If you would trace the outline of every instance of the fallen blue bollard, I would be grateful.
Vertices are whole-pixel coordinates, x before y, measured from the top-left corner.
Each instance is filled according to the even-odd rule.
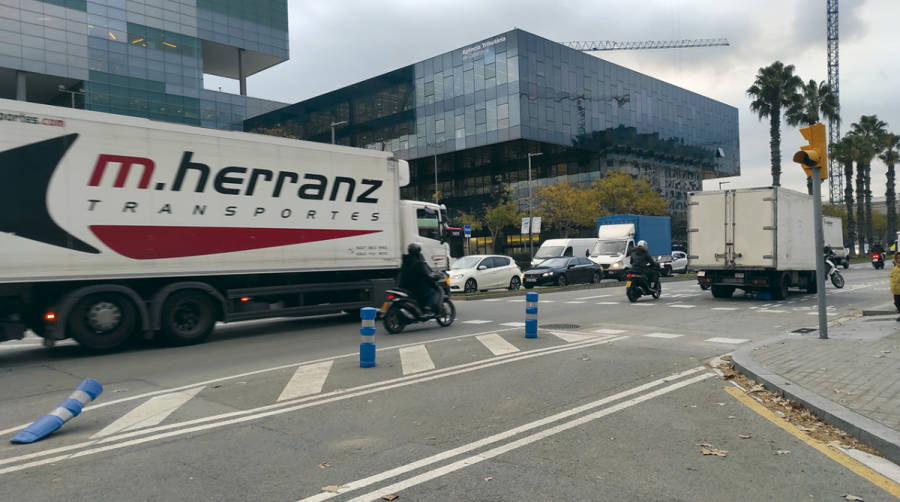
[[[93,379],[87,377],[77,388],[62,404],[50,413],[39,418],[11,439],[11,443],[31,443],[43,438],[59,429],[63,424],[80,413],[84,405],[92,401],[103,392],[102,384]]]

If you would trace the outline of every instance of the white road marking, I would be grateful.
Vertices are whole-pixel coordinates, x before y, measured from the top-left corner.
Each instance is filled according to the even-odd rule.
[[[164,439],[256,420],[372,394],[510,363],[587,347],[605,344],[627,339],[627,335],[541,349],[499,357],[485,361],[476,361],[442,369],[423,375],[415,375],[399,377],[390,380],[362,385],[351,389],[335,392],[326,396],[309,396],[295,400],[258,407],[253,409],[229,412],[172,424],[161,425],[148,429],[128,432],[96,440],[82,442],[9,458],[0,459],[0,465],[12,464],[35,458],[66,452],[73,452],[0,469],[0,475],[80,457]]]
[[[653,303],[631,303],[632,306],[654,306],[657,304]]]
[[[611,329],[603,328],[600,328],[592,330],[593,333],[611,335],[617,335],[626,332],[626,330]]]
[[[526,323],[522,322],[508,322],[506,323],[501,323],[501,326],[514,327],[524,327]]]
[[[709,338],[704,341],[717,343],[734,344],[739,344],[744,343],[750,341],[746,339],[725,338],[719,337],[715,337],[713,338]]]
[[[190,400],[206,387],[197,387],[197,388],[181,391],[154,397],[119,418],[112,423],[93,435],[91,439],[104,437],[119,433],[157,425],[167,418],[168,416]]]
[[[735,307],[714,307],[710,310],[723,311],[735,311],[740,310],[739,308]]]
[[[541,300],[538,302],[543,303],[556,303],[556,301],[552,300]]]
[[[786,313],[789,311],[784,310],[774,309],[758,309],[757,312],[768,313]]]
[[[524,298],[515,298],[517,299],[512,299],[506,301],[509,303],[520,303],[525,301]]]
[[[696,305],[684,304],[670,304],[666,306],[672,308],[682,308],[687,309],[696,307]]]
[[[280,401],[297,398],[308,395],[320,393],[333,364],[333,360],[317,364],[298,367],[288,384],[285,386],[277,400]]]
[[[570,304],[583,304],[586,302],[582,301],[567,301],[563,303]]]
[[[433,361],[432,361],[425,345],[418,345],[416,346],[403,348],[399,350],[403,375],[406,375],[431,370],[435,368]]]
[[[496,302],[504,300],[501,298],[493,298],[491,299],[485,299],[481,301],[488,302]]]
[[[683,335],[678,334],[662,333],[650,333],[643,336],[652,338],[671,339],[682,337]]]
[[[463,321],[464,324],[476,324],[476,325],[480,324],[484,324],[489,323],[494,321],[484,320],[466,320],[468,321]]]
[[[495,355],[500,355],[517,352],[519,351],[519,349],[507,341],[498,334],[494,333],[490,334],[478,336],[475,338],[480,341],[489,351]]]
[[[708,372],[658,389],[598,410],[567,422],[563,422],[549,428],[454,462],[383,487],[352,499],[351,502],[372,501],[389,494],[393,494],[501,455],[594,421],[601,418],[714,376],[714,372]],[[497,442],[536,427],[535,422],[460,447],[374,476],[339,486],[338,493],[326,492],[304,499],[303,502],[322,501],[352,490],[358,489],[418,468],[457,456],[485,445]],[[568,410],[565,417],[554,416],[537,422],[551,423],[566,418],[572,410]],[[607,398],[588,405],[589,409],[598,407],[609,402],[612,398]]]
[[[591,335],[579,334],[561,331],[551,331],[550,333],[566,342],[570,343],[579,342],[591,339],[596,339],[597,337]]]
[[[613,295],[606,294],[604,295],[599,295],[586,297],[576,298],[576,300],[588,300],[608,297]]]
[[[597,305],[618,305],[622,302],[612,301],[606,301],[602,302],[596,302]]]

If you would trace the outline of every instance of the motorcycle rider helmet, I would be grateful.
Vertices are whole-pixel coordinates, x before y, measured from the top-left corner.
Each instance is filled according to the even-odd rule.
[[[648,248],[648,245],[646,241],[644,240],[640,240],[637,244],[638,247],[642,247],[646,249]]]
[[[421,255],[421,251],[422,249],[421,245],[415,242],[413,242],[408,245],[407,251],[409,255],[416,256]]]

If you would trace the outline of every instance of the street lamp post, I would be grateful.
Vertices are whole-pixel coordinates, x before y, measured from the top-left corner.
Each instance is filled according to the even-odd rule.
[[[531,166],[531,158],[538,156],[543,155],[542,151],[537,153],[527,153],[528,163],[528,188],[529,210],[529,220],[528,224],[529,230],[528,234],[529,236],[529,253],[533,259],[533,236],[532,236],[533,220],[532,185]]]
[[[724,182],[718,182],[719,184],[719,190],[721,190],[723,185],[726,184],[730,184],[730,182],[726,181]]]
[[[333,122],[330,124],[331,132],[331,144],[335,144],[335,127],[340,125],[344,125],[348,123],[348,121],[344,120],[345,121]]]

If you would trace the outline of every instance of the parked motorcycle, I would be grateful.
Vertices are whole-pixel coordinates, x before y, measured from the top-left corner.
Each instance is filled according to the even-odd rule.
[[[656,299],[660,298],[661,290],[661,284],[658,280],[656,285],[651,285],[647,277],[643,274],[628,272],[626,276],[626,295],[630,302],[636,302],[640,297],[649,295]]]
[[[826,257],[825,260],[826,275],[826,279],[830,279],[832,283],[835,287],[839,289],[844,287],[845,282],[843,277],[838,271],[837,267],[831,259]]]
[[[878,269],[884,269],[884,253],[873,252],[872,257],[872,262],[873,268]]]
[[[395,334],[400,332],[409,324],[424,322],[434,319],[442,327],[450,326],[455,319],[455,307],[450,299],[449,277],[443,273],[433,273],[432,279],[438,292],[435,302],[435,312],[424,310],[417,300],[406,290],[396,289],[388,290],[387,301],[382,309],[384,313],[383,322],[386,329],[389,333]]]

